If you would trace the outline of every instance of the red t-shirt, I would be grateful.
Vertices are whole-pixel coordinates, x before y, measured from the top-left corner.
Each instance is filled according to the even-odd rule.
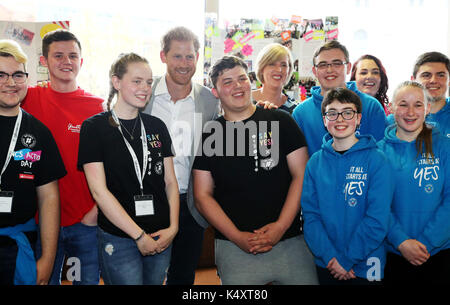
[[[77,164],[80,128],[84,120],[103,111],[102,103],[102,99],[84,91],[80,88],[73,92],[67,93],[60,93],[51,89],[49,84],[49,88],[35,87],[30,87],[26,97],[20,106],[43,123],[49,128],[56,142],[58,147],[67,171],[67,175],[59,180],[59,187],[61,207],[61,226],[69,226],[74,224],[80,222],[86,213],[91,210],[95,203],[90,193],[84,173],[77,168]]]

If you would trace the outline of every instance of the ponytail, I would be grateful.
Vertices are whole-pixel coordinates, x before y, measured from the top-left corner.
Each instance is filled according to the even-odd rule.
[[[418,156],[422,154],[425,154],[427,161],[427,162],[431,163],[434,159],[434,155],[432,147],[432,128],[428,127],[426,123],[424,121],[423,126],[423,127],[416,139],[416,143],[417,155]],[[424,153],[424,149],[425,147],[425,151]]]
[[[111,80],[110,85],[110,90],[107,101],[106,105],[107,111],[111,111],[112,107],[111,105],[114,97],[118,92],[114,87]],[[110,115],[109,118],[109,122],[113,127],[117,127],[119,126],[117,122],[113,119],[112,115]]]

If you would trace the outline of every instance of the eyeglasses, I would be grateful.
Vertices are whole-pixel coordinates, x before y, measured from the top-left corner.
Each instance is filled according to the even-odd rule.
[[[12,74],[9,74],[4,72],[0,72],[0,84],[8,83],[9,77],[13,77],[12,78],[16,84],[22,84],[27,80],[28,74],[29,73],[23,72],[16,72]]]
[[[326,70],[330,66],[337,69],[342,67],[343,65],[348,63],[349,62],[336,61],[331,62],[333,63],[328,63],[322,62],[314,66],[319,70]]]
[[[333,111],[325,112],[325,117],[330,121],[336,121],[338,118],[340,114],[344,120],[349,120],[353,119],[357,111],[353,110],[345,110],[341,112]]]

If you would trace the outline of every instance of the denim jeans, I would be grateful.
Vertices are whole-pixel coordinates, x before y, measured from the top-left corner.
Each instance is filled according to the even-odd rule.
[[[134,240],[113,235],[106,232],[98,227],[98,250],[102,275],[105,285],[162,285],[164,281],[170,260],[171,252],[171,244],[167,249],[160,253],[154,255],[142,256]]]
[[[73,278],[73,285],[98,285],[100,278],[100,271],[98,259],[97,242],[97,226],[87,226],[81,223],[77,223],[70,226],[60,228],[57,251],[53,270],[49,284],[52,285],[61,285],[61,275],[65,257],[69,259],[67,262],[70,270],[73,265],[74,268],[69,280]],[[41,248],[40,237],[38,237],[37,251],[40,258]],[[77,262],[79,265],[79,270],[75,270]],[[72,262],[73,257],[77,260]]]

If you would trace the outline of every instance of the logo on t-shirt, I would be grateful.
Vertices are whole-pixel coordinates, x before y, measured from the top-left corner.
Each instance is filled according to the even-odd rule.
[[[68,126],[68,130],[75,133],[80,133],[81,125],[82,124],[74,125],[71,123],[69,123]]]
[[[28,148],[32,148],[36,145],[37,141],[35,137],[33,135],[29,134],[24,134],[23,136],[22,134],[21,141],[22,145]]]
[[[158,161],[155,165],[155,173],[159,175],[161,175],[163,171],[163,165],[162,161]]]
[[[344,188],[345,199],[350,207],[355,207],[358,202],[357,198],[363,196],[366,184],[368,177],[367,171],[361,166],[351,166],[348,172],[345,177],[346,181]]]
[[[42,151],[30,151],[32,150],[27,148],[14,152],[13,156],[15,161],[21,161],[21,166],[23,167],[32,168],[33,163],[39,161],[40,161],[41,157]]]

